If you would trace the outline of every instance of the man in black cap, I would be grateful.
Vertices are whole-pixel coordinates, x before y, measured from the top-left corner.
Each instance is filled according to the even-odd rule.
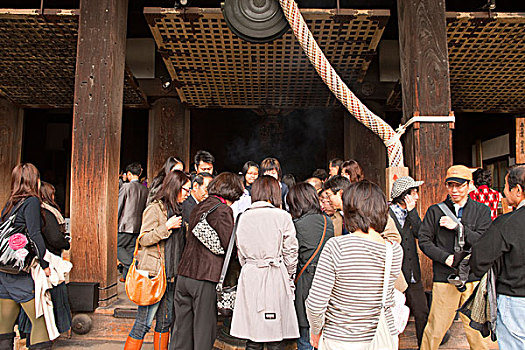
[[[470,181],[472,181],[472,173],[468,168],[462,165],[456,165],[448,168],[445,183],[448,194],[447,198],[444,202],[433,205],[428,209],[419,232],[419,245],[424,254],[428,256],[433,262],[433,278],[432,301],[427,324],[423,334],[421,346],[421,350],[437,349],[445,333],[453,322],[457,309],[470,297],[480,280],[471,274],[468,278],[458,278],[458,267],[465,267],[463,260],[470,250],[472,246],[488,228],[492,222],[489,208],[485,205],[474,201],[468,195]],[[470,321],[465,315],[460,314],[470,348],[483,350],[488,349],[488,344],[477,330],[472,329],[469,325]]]
[[[404,176],[395,181],[392,187],[391,194],[392,201],[390,205],[389,214],[394,221],[397,229],[401,235],[402,240],[401,245],[403,249],[403,255],[402,272],[409,287],[405,291],[406,299],[406,303],[415,319],[416,333],[418,344],[420,346],[423,333],[428,318],[429,310],[421,279],[421,273],[416,241],[421,224],[421,220],[416,207],[419,196],[418,189],[424,182],[415,180],[409,176]]]

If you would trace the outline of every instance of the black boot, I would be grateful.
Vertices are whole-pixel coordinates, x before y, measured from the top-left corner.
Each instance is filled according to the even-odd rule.
[[[277,342],[267,342],[266,344],[267,350],[284,350],[284,345],[283,341],[279,341]]]
[[[259,343],[248,340],[247,339],[245,350],[263,350],[264,348],[264,343]]]
[[[16,333],[12,332],[13,333],[0,334],[0,350],[13,350],[14,348],[14,339],[16,335]]]
[[[32,344],[29,346],[29,350],[51,350],[52,348],[53,342],[51,341],[48,341],[39,343],[35,344]]]

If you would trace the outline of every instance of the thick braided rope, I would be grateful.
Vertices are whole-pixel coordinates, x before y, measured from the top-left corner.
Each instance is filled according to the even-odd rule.
[[[305,22],[294,0],[279,0],[285,15],[297,39],[311,62],[322,79],[334,94],[355,118],[380,137],[387,147],[389,162],[389,166],[403,166],[403,151],[401,142],[392,127],[368,109],[352,92],[335,71],[318,45]]]

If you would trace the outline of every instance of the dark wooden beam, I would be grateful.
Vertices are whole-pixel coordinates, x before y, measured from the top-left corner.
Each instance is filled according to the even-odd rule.
[[[445,11],[445,0],[397,0],[399,29],[401,81],[403,100],[403,123],[415,115],[426,116],[448,116],[451,112],[449,73]],[[425,182],[421,189],[419,211],[422,217],[430,205],[444,199],[446,192],[443,183],[447,168],[452,164],[452,133],[449,123],[415,123],[407,132],[404,143],[405,151],[405,158],[411,174],[416,180],[424,180]],[[429,288],[432,283],[432,272],[430,260],[421,258],[425,288]]]
[[[110,301],[116,296],[117,266],[116,250],[118,181],[121,134],[127,15],[128,0],[81,0],[76,66],[76,72],[73,117],[71,197],[71,260],[74,266],[70,280],[80,282],[99,282],[101,287],[100,300]]]
[[[0,97],[0,204],[3,208],[10,194],[11,184],[11,173],[14,167],[19,163],[21,159],[23,124],[23,109],[19,108],[6,99]]]
[[[190,111],[183,106],[178,99],[172,98],[161,98],[155,102],[150,110],[149,121],[148,150],[148,164],[147,169],[148,183],[151,183],[155,175],[161,168],[168,157],[173,156],[180,158],[185,162],[186,170],[193,170],[192,164],[189,164],[190,142]]]

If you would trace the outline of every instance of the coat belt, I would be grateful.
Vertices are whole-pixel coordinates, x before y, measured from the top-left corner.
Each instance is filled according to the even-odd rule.
[[[277,268],[280,270],[284,285],[286,289],[287,295],[294,295],[289,283],[289,276],[285,266],[282,262],[282,257],[277,258],[255,259],[247,259],[246,264],[254,265],[258,268],[264,268],[265,270],[259,290],[257,298],[257,312],[263,312],[266,308],[266,294],[265,294],[267,282],[269,275],[270,268]]]

